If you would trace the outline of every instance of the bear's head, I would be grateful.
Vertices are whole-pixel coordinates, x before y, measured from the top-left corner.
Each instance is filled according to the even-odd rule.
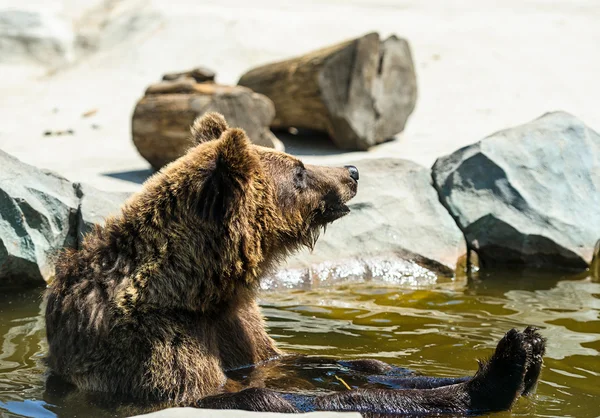
[[[303,246],[313,247],[321,228],[350,212],[346,203],[356,195],[358,183],[358,170],[353,166],[337,168],[306,165],[290,154],[251,144],[243,130],[229,128],[221,114],[209,113],[196,120],[191,129],[194,146],[183,156],[167,166],[145,183],[143,189],[125,207],[119,222],[108,222],[106,227],[122,244],[112,249],[113,259],[132,260],[125,253],[130,251],[137,261],[123,272],[143,279],[143,287],[147,296],[190,308],[200,300],[214,303],[228,298],[242,287],[255,288],[261,276],[289,253]],[[124,237],[123,224],[132,229]]]
[[[263,246],[272,246],[272,250],[284,253],[304,245],[312,248],[322,228],[350,212],[346,203],[356,195],[359,177],[358,170],[354,166],[334,167],[308,165],[291,155],[251,143],[242,129],[229,129],[223,116],[217,113],[209,113],[197,118],[191,128],[192,138],[196,146],[186,158],[201,171],[208,169],[198,154],[206,154],[209,149],[217,154],[209,153],[215,162],[209,166],[213,171],[198,183],[202,190],[190,189],[197,199],[197,205],[203,209],[198,213],[201,219],[226,225],[239,220],[242,214],[248,215],[246,221],[251,222],[251,213],[260,224],[261,235],[266,242]]]

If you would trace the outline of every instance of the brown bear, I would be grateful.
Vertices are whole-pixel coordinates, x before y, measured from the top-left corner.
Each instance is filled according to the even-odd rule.
[[[383,414],[425,412],[475,413],[509,408],[518,396],[531,390],[538,379],[545,342],[532,327],[522,332],[512,330],[502,339],[490,361],[482,364],[474,377],[447,379],[409,377],[395,372],[398,368],[373,360],[342,361],[335,363],[360,375],[378,374],[394,382],[396,390],[364,388],[327,395],[294,395],[265,388],[234,391],[235,385],[226,377],[229,371],[271,361],[285,363],[286,358],[267,334],[256,299],[260,279],[288,254],[302,246],[312,247],[323,227],[350,212],[346,203],[356,195],[359,177],[356,167],[335,168],[306,165],[291,155],[251,144],[243,130],[228,128],[221,114],[208,114],[195,121],[191,134],[196,145],[185,155],[156,173],[125,205],[122,212],[86,236],[79,250],[65,250],[58,258],[55,278],[47,290],[46,324],[49,347],[47,362],[53,374],[85,391],[103,392],[144,403],[289,412],[308,410],[349,410]]]

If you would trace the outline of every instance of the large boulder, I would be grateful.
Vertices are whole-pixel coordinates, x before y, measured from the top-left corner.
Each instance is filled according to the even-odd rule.
[[[436,161],[432,174],[439,197],[463,232],[469,246],[478,254],[481,268],[524,268],[585,270],[591,261],[595,244],[600,234],[600,136],[573,116],[563,112],[547,113],[532,122],[499,132]]]
[[[83,233],[87,231],[93,223],[101,222],[106,215],[116,211],[128,195],[122,193],[112,194],[98,191],[90,186],[71,182],[56,174],[25,164],[0,150],[0,286],[41,284],[53,275],[53,258],[57,251],[64,247],[77,247]]]
[[[245,87],[219,85],[212,82],[199,82],[192,76],[186,77],[186,73],[181,73],[182,77],[166,76],[166,80],[148,87],[144,96],[137,104],[134,111],[132,123],[132,132],[133,142],[142,156],[156,169],[182,156],[191,146],[189,129],[196,117],[208,112],[216,111],[223,114],[230,126],[243,128],[253,143],[282,150],[284,145],[270,131],[269,126],[275,115],[273,104],[268,98]]]
[[[600,279],[600,240],[598,240],[596,244],[594,249],[594,253],[591,264],[590,269],[591,277],[597,280]]]
[[[360,170],[359,193],[350,203],[351,213],[330,226],[319,239],[313,251],[304,250],[289,259],[283,270],[295,269],[300,271],[300,277],[309,273],[311,281],[327,279],[327,275],[366,275],[385,279],[392,275],[400,277],[403,270],[411,277],[419,276],[432,277],[426,271],[453,277],[459,260],[466,252],[466,246],[461,232],[439,201],[437,194],[431,183],[430,170],[410,161],[398,159],[371,159],[351,163]]]
[[[66,63],[73,60],[75,35],[73,31],[71,22],[56,14],[41,10],[27,10],[9,9],[0,11],[0,62],[9,62],[33,60],[53,65]]]
[[[376,282],[398,287],[428,287],[436,285],[442,280],[446,282],[450,280],[460,283],[463,281],[455,281],[454,271],[429,260],[418,254],[412,253],[403,249],[393,252],[387,252],[377,255],[368,255],[354,254],[347,258],[337,258],[310,264],[310,257],[306,260],[293,260],[282,268],[268,275],[261,280],[261,289],[269,291],[286,289],[308,290],[342,284]],[[337,245],[344,246],[341,242]]]
[[[121,207],[130,195],[128,192],[111,192],[101,191],[89,185],[82,183],[73,183],[73,186],[79,199],[79,206],[77,222],[77,244],[80,245],[83,238],[96,224],[103,224],[107,216],[119,213]]]
[[[53,67],[55,68],[71,64],[90,53],[100,50],[106,50],[139,34],[157,27],[162,23],[162,17],[144,2],[136,0],[121,0],[117,2],[110,0],[50,1],[9,1],[0,4],[0,63],[25,63]]]

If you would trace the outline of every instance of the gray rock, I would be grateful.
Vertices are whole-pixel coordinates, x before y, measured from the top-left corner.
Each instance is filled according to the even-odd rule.
[[[41,281],[42,277],[49,277],[53,272],[50,258],[52,250],[66,246],[75,246],[76,242],[74,232],[77,221],[78,200],[69,181],[51,172],[46,172],[24,164],[0,150],[0,279],[3,285],[9,282]]]
[[[395,253],[383,253],[376,256],[366,256],[356,255],[352,257],[320,262],[306,267],[294,268],[285,268],[265,277],[261,281],[261,289],[266,291],[289,290],[308,290],[347,283],[359,283],[376,282],[398,287],[422,287],[433,286],[439,283],[440,275],[452,276],[454,272],[444,267],[432,266],[430,261],[417,254],[410,253],[404,250],[400,250]]]
[[[0,61],[22,61],[32,60],[49,64],[60,64],[71,61],[73,57],[74,40],[75,36],[71,27],[71,23],[54,14],[37,11],[15,10],[2,10],[0,14]]]
[[[351,213],[329,226],[325,234],[320,237],[312,253],[304,250],[291,258],[282,269],[304,269],[311,267],[312,272],[323,270],[323,263],[346,264],[339,261],[353,259],[362,261],[355,267],[373,273],[371,258],[388,258],[393,265],[394,274],[400,274],[401,267],[397,260],[410,261],[405,270],[411,272],[416,264],[438,274],[453,276],[460,257],[466,253],[466,245],[461,232],[439,201],[437,194],[431,183],[430,170],[413,162],[399,159],[371,159],[351,163],[359,169],[360,175],[358,195],[350,202]]]
[[[131,194],[127,192],[107,192],[98,190],[87,184],[74,183],[75,190],[80,202],[78,214],[77,237],[79,246],[84,235],[92,229],[94,225],[103,223],[108,215],[114,214],[118,214],[121,207]]]
[[[42,283],[54,274],[53,259],[58,250],[64,247],[77,247],[81,234],[88,229],[92,223],[100,222],[104,216],[116,210],[124,200],[124,193],[112,194],[98,191],[89,186],[70,182],[57,174],[28,165],[0,150],[0,286],[6,286]]]
[[[590,267],[590,271],[592,279],[600,280],[600,241],[599,239],[596,243],[592,260]]]
[[[436,161],[432,174],[441,201],[447,208],[465,235],[468,245],[478,254],[481,268],[524,268],[585,270],[591,260],[595,243],[600,234],[600,136],[573,116],[563,112],[546,114],[529,123],[499,132]]]
[[[215,410],[191,408],[171,408],[147,414],[135,416],[131,418],[211,418],[215,417],[224,418],[286,418],[290,416],[289,414],[277,413],[254,412],[237,410]],[[356,412],[312,412],[304,414],[294,414],[293,416],[312,418],[361,418],[360,414]]]
[[[163,21],[162,17],[144,2],[133,0],[120,0],[117,8],[112,0],[87,0],[71,2],[54,1],[38,2],[12,2],[15,7],[0,11],[0,62],[37,64],[56,68],[74,63],[89,54],[101,50],[107,50],[144,32],[158,28]]]

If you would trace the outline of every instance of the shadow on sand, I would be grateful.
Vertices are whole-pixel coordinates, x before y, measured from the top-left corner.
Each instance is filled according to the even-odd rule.
[[[350,151],[338,149],[326,133],[309,130],[300,129],[295,133],[291,133],[286,130],[277,130],[272,132],[282,141],[285,147],[285,151],[290,154],[298,156],[322,156],[343,154]]]
[[[141,184],[145,182],[155,172],[152,168],[145,169],[128,171],[106,173],[102,173],[102,175],[125,181]]]

